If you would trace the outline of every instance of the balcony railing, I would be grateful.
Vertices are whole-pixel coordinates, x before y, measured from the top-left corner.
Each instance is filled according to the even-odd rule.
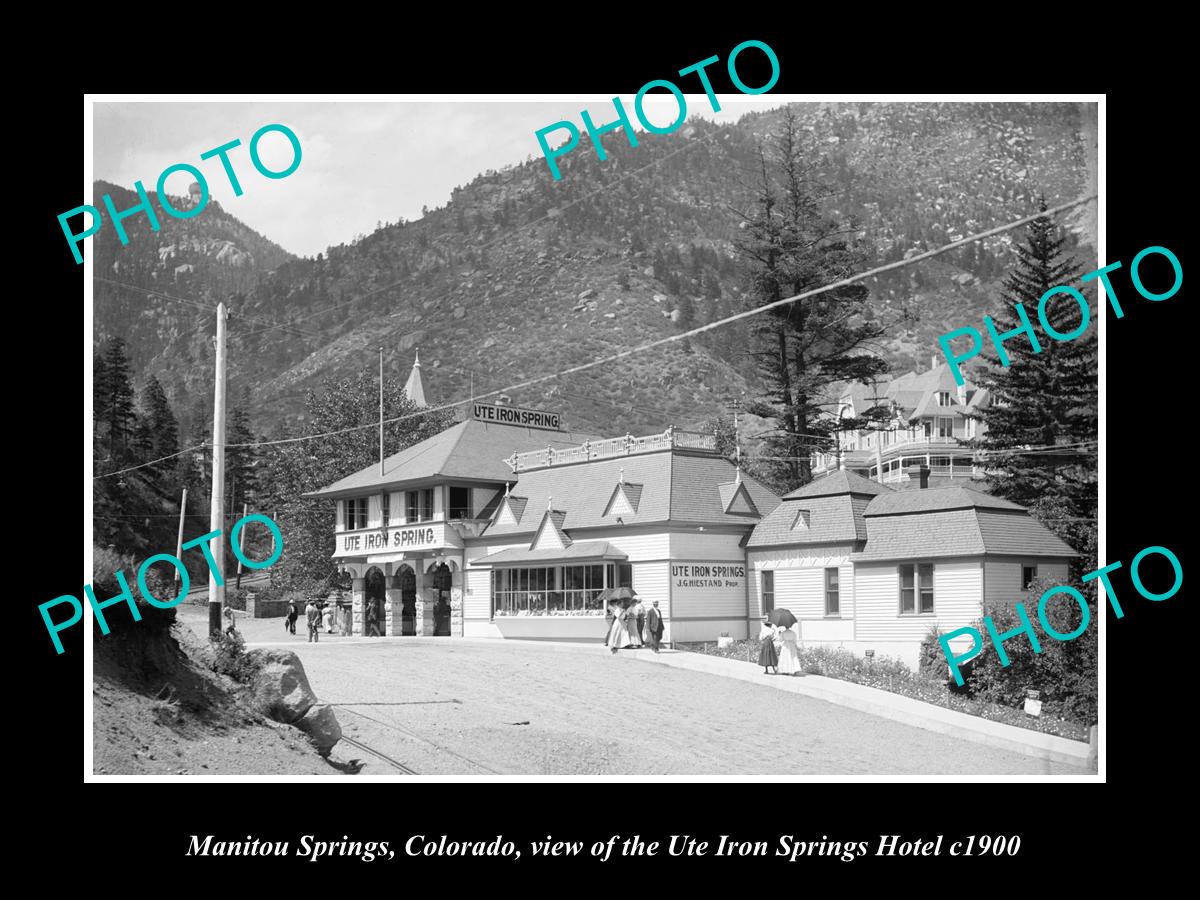
[[[584,443],[580,446],[561,449],[550,447],[544,449],[515,453],[504,461],[512,468],[514,473],[534,469],[676,449],[685,449],[716,452],[716,437],[711,434],[678,430],[672,426],[662,433],[643,436],[628,435]]]

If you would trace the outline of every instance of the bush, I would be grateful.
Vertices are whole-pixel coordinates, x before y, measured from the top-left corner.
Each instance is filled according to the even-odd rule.
[[[1037,634],[1041,652],[1035,654],[1027,636],[1021,633],[1003,644],[1010,663],[1002,667],[999,656],[989,638],[982,653],[975,658],[967,683],[972,693],[981,699],[1016,707],[1022,706],[1028,689],[1038,690],[1045,710],[1059,711],[1066,717],[1090,724],[1097,722],[1098,684],[1098,615],[1093,588],[1081,592],[1086,597],[1090,620],[1086,631],[1074,640],[1058,641],[1045,634],[1037,618],[1037,598],[1056,584],[1038,579],[1029,589],[1025,610]],[[1070,633],[1080,625],[1082,618],[1080,607],[1069,595],[1061,594],[1047,604],[1047,619],[1057,633]],[[995,606],[984,604],[984,616],[990,616],[997,633],[1004,633],[1022,626],[1013,601]],[[974,626],[987,635],[981,622]]]
[[[231,677],[240,681],[244,680],[246,669],[245,643],[240,633],[235,628],[221,633],[219,637],[210,638],[215,651],[215,658],[212,665],[214,671]]]
[[[122,589],[116,578],[116,572],[122,572],[135,602],[143,612],[148,608],[168,612],[160,607],[152,607],[141,593],[137,580],[138,564],[131,555],[119,553],[111,548],[102,548],[93,544],[93,575],[91,586],[98,600],[106,600],[119,594]],[[179,587],[168,574],[171,570],[169,566],[155,566],[146,571],[145,581],[147,589],[156,599],[169,600],[179,594]]]

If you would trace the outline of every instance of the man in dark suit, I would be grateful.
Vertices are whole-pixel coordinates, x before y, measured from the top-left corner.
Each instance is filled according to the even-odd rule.
[[[646,637],[647,641],[655,653],[659,652],[661,639],[664,629],[663,619],[658,607],[659,600],[654,600],[651,607],[646,614]]]

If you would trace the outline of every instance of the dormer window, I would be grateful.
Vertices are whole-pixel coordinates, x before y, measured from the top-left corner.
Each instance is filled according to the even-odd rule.
[[[951,405],[951,395],[949,391],[940,391],[936,393],[936,401],[938,406],[943,407],[947,407]]]

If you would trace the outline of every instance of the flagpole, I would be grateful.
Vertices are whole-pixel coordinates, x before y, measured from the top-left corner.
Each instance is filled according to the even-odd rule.
[[[380,475],[384,475],[384,399],[383,376],[383,348],[379,347],[379,451]]]

